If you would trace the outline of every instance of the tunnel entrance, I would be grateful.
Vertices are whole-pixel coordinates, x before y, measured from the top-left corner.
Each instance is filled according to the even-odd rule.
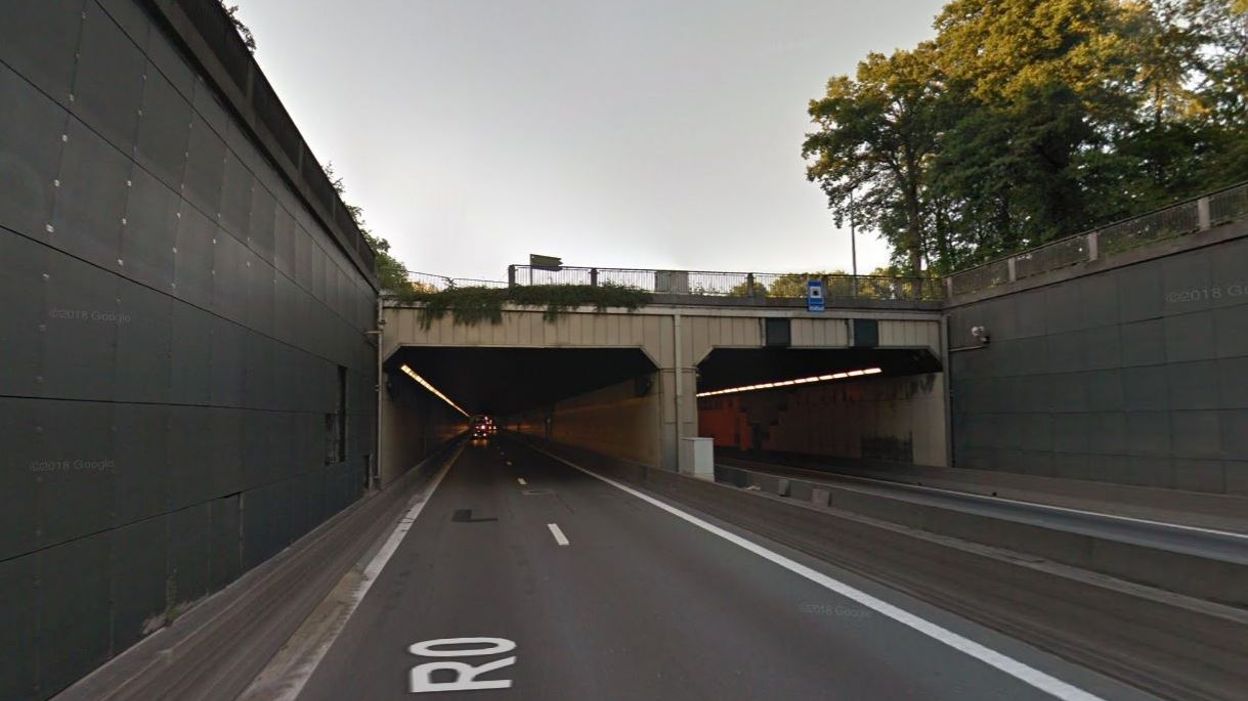
[[[384,364],[386,389],[381,408],[386,471],[390,479],[403,472],[429,448],[467,430],[470,416],[487,415],[501,428],[641,461],[657,461],[661,450],[661,405],[657,366],[641,348],[560,348],[452,346],[409,346],[398,349]]]
[[[408,381],[397,377],[403,365],[407,365],[471,414],[487,414],[499,417],[514,416],[550,405],[562,400],[653,374],[657,368],[641,349],[619,348],[513,348],[491,347],[403,347],[384,365],[393,381]]]
[[[944,383],[940,360],[927,348],[905,349],[854,348],[822,349],[766,348],[751,349],[714,349],[698,366],[698,435],[714,439],[717,452],[764,452],[830,456],[838,459],[934,464],[946,463]]]

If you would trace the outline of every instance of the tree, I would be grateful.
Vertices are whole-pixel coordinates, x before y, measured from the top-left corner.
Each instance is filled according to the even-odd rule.
[[[237,15],[239,8],[237,5],[229,6],[225,5],[225,0],[218,0],[218,2],[227,13],[235,28],[245,45],[251,53],[255,52],[257,46],[253,35],[250,29]]]
[[[807,179],[820,183],[839,222],[848,217],[881,231],[908,272],[917,273],[922,269],[924,245],[930,230],[930,210],[925,191],[925,165],[938,146],[940,78],[933,70],[933,45],[924,43],[912,51],[898,51],[888,57],[874,52],[858,65],[855,77],[835,76],[828,82],[825,97],[811,102],[807,111],[819,130],[808,134],[801,151],[808,164]]]
[[[383,290],[398,291],[415,286],[409,281],[406,267],[390,253],[390,244],[386,239],[373,234],[366,226],[362,207],[345,202],[345,185],[341,177],[336,175],[331,162],[327,162],[324,168],[325,175],[342,200],[357,227],[375,252],[375,263],[380,285]]]
[[[852,76],[833,76],[822,99],[811,102],[808,111],[817,129],[802,146],[809,179],[820,183],[838,220],[850,214],[890,242],[898,271],[942,273],[1248,179],[1248,0],[951,0],[935,19],[936,39],[890,55],[870,54]]]

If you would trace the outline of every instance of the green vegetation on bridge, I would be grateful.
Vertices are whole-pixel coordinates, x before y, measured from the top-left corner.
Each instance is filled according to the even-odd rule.
[[[609,284],[599,285],[533,285],[505,287],[464,286],[437,290],[425,285],[415,284],[400,289],[394,296],[395,301],[422,305],[421,323],[426,329],[436,320],[451,314],[456,324],[475,325],[485,322],[501,324],[503,307],[508,304],[543,309],[545,319],[553,321],[568,310],[584,306],[592,306],[601,312],[609,308],[624,308],[632,311],[651,303],[653,294],[633,287]]]

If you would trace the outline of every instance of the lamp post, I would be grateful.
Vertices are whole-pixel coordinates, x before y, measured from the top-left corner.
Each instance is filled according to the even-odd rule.
[[[850,195],[850,216],[851,238],[851,254],[852,266],[851,293],[853,297],[857,298],[858,279],[858,270],[856,254],[856,235],[854,213],[854,192],[851,188]]]

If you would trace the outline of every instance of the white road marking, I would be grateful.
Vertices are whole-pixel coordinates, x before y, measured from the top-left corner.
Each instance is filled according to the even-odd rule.
[[[275,701],[295,701],[315,670],[377,578],[397,549],[417,518],[431,499],[438,486],[463,451],[462,445],[434,477],[427,488],[412,498],[410,507],[386,541],[364,569],[358,586],[346,603],[345,611],[336,621],[336,631],[311,654],[299,670],[288,678],[280,694],[274,697]]]
[[[506,465],[511,466],[512,464],[513,463],[509,460],[507,460],[506,463]]]
[[[562,463],[598,479],[790,571],[955,649],[981,661],[1029,685],[1064,701],[1105,701],[1099,697],[965,637],[775,552],[635,489],[593,472],[540,448],[533,448]]]
[[[523,478],[517,478],[518,483],[522,486],[526,486],[527,485],[527,481]]]
[[[556,523],[549,523],[547,526],[557,543],[561,546],[567,546],[570,542]]]
[[[475,680],[478,675],[516,664],[516,655],[480,665],[471,665],[457,661],[442,660],[422,664],[412,668],[409,673],[409,692],[414,693],[453,691],[464,691],[511,688],[512,680]],[[411,645],[408,650],[413,655],[438,658],[487,656],[509,652],[516,648],[515,642],[505,638],[483,637],[466,637],[425,641]],[[440,646],[465,644],[488,645],[483,647],[465,649],[443,650]],[[434,672],[453,672],[454,679],[433,680]]]

